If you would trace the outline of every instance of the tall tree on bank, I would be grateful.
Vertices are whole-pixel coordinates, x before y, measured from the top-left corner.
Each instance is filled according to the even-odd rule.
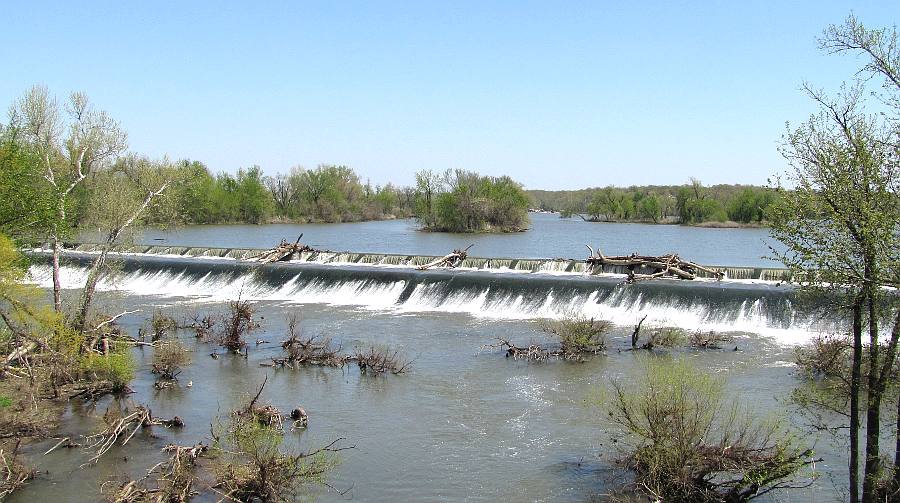
[[[54,308],[57,313],[62,313],[60,270],[60,250],[62,240],[71,234],[77,221],[102,232],[99,253],[94,259],[70,324],[75,330],[84,331],[96,287],[105,269],[108,254],[120,241],[125,231],[134,227],[150,207],[157,204],[175,176],[167,161],[156,163],[135,156],[119,157],[126,150],[126,135],[117,122],[105,112],[96,110],[83,93],[72,93],[63,119],[57,102],[44,87],[35,86],[11,106],[9,124],[3,128],[3,150],[11,156],[3,158],[4,173],[0,180],[0,194],[14,181],[30,181],[32,185],[22,195],[37,204],[38,209],[21,207],[17,219],[32,224],[34,237],[49,240],[52,248],[52,265]],[[1,207],[3,213],[16,213],[16,207]],[[6,172],[8,166],[16,176],[10,178]],[[75,216],[76,203],[80,214]]]
[[[53,200],[55,217],[46,230],[52,249],[53,285],[54,305],[57,312],[62,312],[59,257],[61,241],[71,229],[71,210],[75,191],[92,171],[113,160],[127,148],[127,136],[118,123],[105,112],[94,108],[84,93],[72,93],[63,115],[56,99],[42,86],[34,86],[10,108],[9,127],[17,130],[17,138],[29,148],[40,162],[47,193]]]
[[[785,191],[770,213],[773,236],[788,246],[780,258],[802,279],[800,287],[836,298],[851,320],[852,348],[849,394],[849,501],[859,502],[860,415],[865,411],[865,445],[862,502],[875,503],[879,484],[883,479],[880,446],[882,400],[896,360],[900,323],[900,312],[885,315],[884,308],[896,309],[895,294],[885,294],[885,286],[897,286],[900,218],[898,186],[900,130],[900,67],[896,31],[867,30],[851,15],[843,25],[828,27],[819,45],[832,53],[859,52],[869,57],[861,78],[832,97],[805,84],[806,94],[818,104],[820,112],[787,134],[781,152],[793,167],[786,180],[794,190]],[[884,81],[880,92],[872,93],[877,97],[875,107],[888,108],[886,113],[866,112],[867,83],[874,76]],[[894,324],[887,341],[880,341],[882,319]],[[900,439],[895,449],[895,484],[900,480]],[[865,391],[865,408],[859,401]]]

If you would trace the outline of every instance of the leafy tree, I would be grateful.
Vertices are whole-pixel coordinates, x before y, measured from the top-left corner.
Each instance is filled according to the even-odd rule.
[[[833,98],[805,84],[805,91],[821,111],[787,134],[782,152],[793,167],[786,180],[793,190],[781,190],[781,200],[771,208],[772,235],[788,247],[779,257],[802,280],[800,286],[805,290],[839,299],[838,308],[851,319],[852,347],[849,390],[850,498],[854,503],[859,497],[860,412],[866,411],[866,434],[862,502],[875,502],[877,488],[883,476],[880,444],[882,399],[895,362],[900,331],[900,311],[887,341],[880,340],[882,309],[897,302],[893,295],[886,297],[884,287],[900,285],[900,256],[897,157],[900,134],[900,98],[900,59],[896,31],[867,30],[851,15],[842,26],[830,26],[819,44],[829,52],[858,52],[869,57],[862,78]],[[891,106],[895,115],[865,113],[866,77],[879,77],[884,83],[878,102]],[[894,485],[900,487],[900,442],[895,453]],[[865,387],[865,405],[861,408],[860,395]],[[867,342],[863,343],[863,332],[868,332]]]
[[[658,196],[651,194],[640,199],[638,212],[641,218],[648,219],[655,223],[658,222],[662,215],[661,207]]]
[[[512,231],[521,229],[527,222],[528,199],[520,185],[509,177],[487,177],[463,170],[447,171],[440,180],[431,172],[425,171],[417,174],[417,218],[425,229],[446,232],[481,232],[487,230]]]
[[[50,95],[45,87],[35,86],[13,104],[10,110],[8,127],[16,131],[16,140],[19,145],[28,149],[40,163],[44,183],[38,186],[41,193],[53,198],[54,219],[45,222],[49,225],[44,231],[49,238],[52,246],[54,305],[58,312],[62,311],[59,271],[59,257],[61,240],[67,236],[73,227],[74,219],[69,211],[73,205],[74,192],[94,170],[99,169],[111,162],[126,149],[127,136],[118,123],[105,112],[95,109],[83,93],[72,93],[66,107],[67,117],[62,118],[56,99]]]
[[[16,141],[17,132],[12,128],[0,129],[0,232],[19,239],[32,240],[41,240],[46,237],[45,230],[56,224],[56,215],[54,199],[47,191],[41,190],[45,182],[39,169],[40,163],[35,154],[20,146]]]

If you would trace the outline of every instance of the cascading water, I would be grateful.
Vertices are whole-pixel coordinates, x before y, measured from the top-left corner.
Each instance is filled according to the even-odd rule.
[[[776,338],[786,343],[799,343],[808,340],[811,324],[796,313],[792,303],[793,291],[788,287],[765,283],[661,280],[625,285],[621,278],[587,276],[550,269],[557,274],[533,274],[513,272],[452,271],[440,270],[421,272],[408,267],[376,267],[369,265],[332,265],[339,254],[320,255],[314,262],[261,265],[230,260],[127,255],[121,257],[122,270],[100,282],[101,289],[202,301],[219,301],[239,298],[243,299],[358,306],[362,308],[412,313],[419,312],[466,313],[478,318],[513,319],[556,318],[576,314],[605,319],[622,326],[630,326],[647,314],[646,326],[672,326],[690,330],[707,330],[754,333]],[[89,255],[72,255],[62,270],[63,288],[78,288],[85,283]],[[34,282],[46,287],[51,285],[50,266],[38,264],[31,267],[30,276]],[[234,250],[244,256],[247,250]]]

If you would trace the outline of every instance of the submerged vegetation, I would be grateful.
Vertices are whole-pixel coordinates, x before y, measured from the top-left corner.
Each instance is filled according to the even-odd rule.
[[[320,448],[296,454],[285,452],[283,445],[285,432],[282,426],[282,419],[277,409],[270,405],[258,406],[257,402],[264,388],[265,382],[255,396],[245,407],[235,410],[225,422],[219,422],[213,433],[212,455],[214,459],[213,471],[215,482],[211,489],[230,501],[292,502],[309,493],[312,486],[327,486],[326,474],[338,463],[335,453],[353,447],[342,447],[338,445],[343,439],[337,439]]]
[[[608,321],[593,319],[575,313],[558,320],[539,320],[538,325],[540,330],[556,339],[556,344],[547,347],[533,342],[527,346],[518,346],[506,338],[499,338],[497,344],[485,346],[487,348],[498,348],[504,350],[506,358],[536,362],[541,362],[551,359],[559,359],[570,361],[584,362],[588,356],[600,354],[607,348],[606,334],[612,326]]]

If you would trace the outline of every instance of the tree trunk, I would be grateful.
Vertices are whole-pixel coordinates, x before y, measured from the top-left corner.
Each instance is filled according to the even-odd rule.
[[[849,464],[849,489],[850,503],[859,503],[859,475],[858,471],[859,465],[859,401],[862,348],[862,314],[863,300],[861,295],[855,299],[852,309],[853,317],[853,343],[852,366],[850,389],[850,441]]]
[[[104,247],[100,254],[93,263],[83,290],[80,302],[80,306],[73,323],[73,328],[81,332],[85,332],[87,317],[100,276],[100,272],[105,263],[108,251],[108,247]]]
[[[864,469],[863,492],[863,503],[875,503],[875,493],[881,474],[880,445],[880,411],[883,395],[883,391],[879,378],[880,373],[877,307],[877,299],[872,287],[867,287],[868,324],[870,343],[869,366],[867,382],[866,456]]]
[[[897,418],[895,436],[896,434],[895,445],[894,475],[894,487],[900,489],[900,397],[898,397],[897,404]]]
[[[59,259],[60,251],[59,240],[55,234],[52,241],[53,250],[52,253],[52,270],[53,286],[54,308],[57,313],[62,313],[61,296],[60,265]]]

